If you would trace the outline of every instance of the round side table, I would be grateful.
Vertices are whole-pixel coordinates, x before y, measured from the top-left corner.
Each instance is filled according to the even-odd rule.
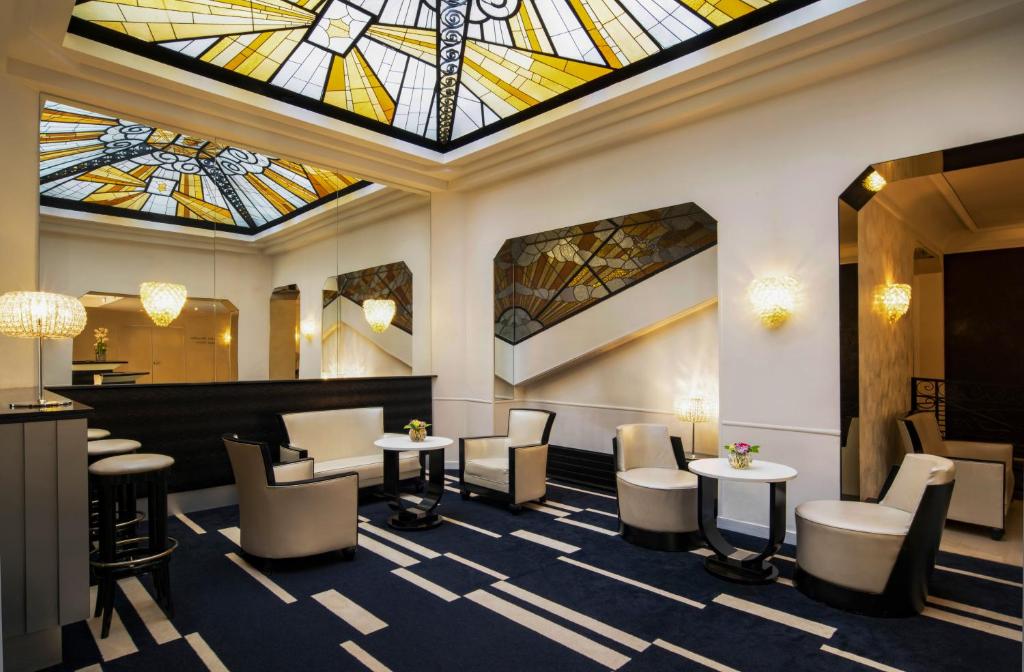
[[[413,442],[406,436],[388,436],[375,440],[375,445],[383,450],[384,493],[389,497],[389,505],[393,512],[388,521],[390,527],[400,530],[418,530],[434,528],[441,523],[440,516],[435,512],[444,491],[444,448],[454,443],[451,438],[431,436],[420,442]],[[399,486],[399,457],[402,452],[420,452],[421,462],[425,456],[428,475],[424,490],[418,502],[411,502],[402,498]]]
[[[776,463],[755,459],[748,469],[735,469],[730,466],[727,458],[698,459],[688,464],[688,469],[698,476],[698,520],[701,532],[714,554],[705,558],[705,568],[711,573],[733,582],[750,584],[771,583],[778,577],[778,569],[770,560],[781,547],[785,534],[786,510],[786,482],[796,477],[799,473],[791,467]],[[748,552],[737,549],[724,539],[717,525],[718,480],[752,483],[769,483],[770,513],[769,538],[764,548],[759,552]]]

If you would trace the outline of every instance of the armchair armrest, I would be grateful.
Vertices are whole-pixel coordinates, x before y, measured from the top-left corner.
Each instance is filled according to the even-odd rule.
[[[489,436],[485,437],[478,437],[464,438],[460,439],[460,454],[465,460],[469,460],[484,457],[497,457],[504,456],[506,451],[509,447],[509,439],[505,436]]]
[[[266,507],[260,512],[261,516],[242,525],[243,548],[262,557],[295,557],[306,556],[333,550],[356,547],[358,538],[357,513],[359,477],[357,472],[346,472],[315,478],[288,482],[268,487]]]
[[[314,461],[311,457],[273,465],[272,469],[274,480],[274,484],[280,484],[308,480],[314,478]]]
[[[946,440],[944,444],[948,457],[952,459],[960,458],[965,459],[1003,462],[1008,469],[1012,469],[1013,448],[1011,444],[991,443],[966,441]]]
[[[529,444],[531,445],[512,446],[508,447],[509,471],[509,492],[515,504],[541,498],[546,495],[546,475],[548,451],[548,444]]]
[[[286,463],[308,458],[308,452],[307,450],[286,444],[280,445],[280,451],[279,455],[281,463]]]

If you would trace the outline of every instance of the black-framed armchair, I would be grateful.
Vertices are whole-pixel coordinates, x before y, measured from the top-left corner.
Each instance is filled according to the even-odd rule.
[[[471,492],[507,501],[511,511],[518,512],[524,502],[536,500],[543,501],[546,496],[546,475],[549,438],[556,414],[550,411],[533,409],[509,409],[508,434],[496,436],[461,438],[459,442],[459,468],[460,488],[462,499],[469,499]]]
[[[240,439],[234,435],[224,435],[223,439],[235,477],[239,497],[240,545],[245,553],[264,559],[276,559],[302,557],[340,550],[346,559],[353,559],[357,545],[357,512],[359,476],[353,471],[314,477],[313,458],[307,458],[273,465],[269,447],[265,443]]]
[[[1005,517],[1013,498],[1014,478],[1012,467],[1014,447],[1010,444],[949,440],[942,439],[935,414],[931,412],[917,412],[899,421],[899,430],[907,453],[920,453],[942,456],[956,463],[957,475],[956,484],[949,507],[948,518],[954,521],[990,527],[992,539],[1002,539],[1005,529]]]

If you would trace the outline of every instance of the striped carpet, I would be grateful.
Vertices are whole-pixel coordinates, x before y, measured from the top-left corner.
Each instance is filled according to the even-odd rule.
[[[360,507],[360,548],[353,563],[332,557],[277,563],[265,572],[245,560],[238,547],[237,507],[193,513],[171,520],[171,532],[182,544],[172,564],[172,589],[178,613],[169,623],[152,601],[148,578],[122,580],[111,637],[99,641],[96,620],[65,627],[65,670],[212,670],[496,671],[551,670],[785,670],[1021,670],[1021,569],[941,553],[928,608],[919,618],[883,620],[851,615],[808,600],[791,586],[793,548],[784,547],[778,563],[783,578],[775,585],[748,587],[723,582],[704,572],[702,553],[660,553],[631,546],[615,535],[614,498],[572,487],[552,484],[547,505],[535,505],[516,516],[477,499],[464,503],[453,490],[441,501],[446,524],[420,533],[394,533],[386,526],[387,504],[369,498]],[[753,548],[758,540],[733,535],[734,543]]]

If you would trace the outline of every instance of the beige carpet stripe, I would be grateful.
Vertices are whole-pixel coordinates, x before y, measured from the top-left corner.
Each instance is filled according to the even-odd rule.
[[[102,617],[90,617],[87,621],[88,627],[98,648],[103,661],[106,662],[139,652],[136,645],[127,631],[115,609],[112,614],[110,630],[107,638],[101,638]],[[97,587],[93,585],[90,589],[90,614],[95,613],[95,606],[97,598]]]
[[[192,633],[185,636],[186,641],[197,655],[205,666],[209,672],[229,672],[228,668],[226,667],[215,653],[198,633]]]
[[[368,669],[372,672],[392,672],[389,668],[353,641],[347,641],[339,645]]]
[[[949,608],[1006,623],[1019,627],[1024,626],[1024,619],[1008,615],[978,607],[946,599],[933,596],[928,596],[927,602],[936,606]]]
[[[955,573],[983,580],[1019,588],[1024,587],[1024,584],[1010,580],[993,577],[986,575],[956,568],[939,565],[935,565],[935,569],[952,573]]]
[[[716,554],[708,548],[697,548],[689,551],[691,553],[703,557],[708,557]]]
[[[831,646],[824,643],[820,648],[821,651],[835,655],[882,672],[904,672],[898,668],[892,667],[884,664]]]
[[[570,512],[575,513],[580,513],[585,509],[565,504],[548,499],[544,503],[545,505]]]
[[[735,609],[739,611],[788,626],[829,640],[835,632],[837,628],[772,608],[768,607],[723,593],[714,598],[713,602]]]
[[[452,602],[459,599],[459,595],[435,583],[417,575],[404,568],[392,570],[392,573],[420,588],[448,602]]]
[[[493,577],[503,581],[507,580],[509,577],[495,570],[479,564],[450,552],[445,553],[445,557]]]
[[[568,516],[570,513],[555,508],[551,508],[534,502],[529,502],[522,505],[526,508],[553,516],[557,518]]]
[[[618,514],[587,507],[585,511],[613,518],[618,518]]]
[[[958,614],[927,606],[922,610],[922,615],[935,619],[1019,642],[1022,642],[1022,631],[982,621]]]
[[[181,638],[180,634],[142,584],[135,576],[119,580],[119,585],[157,644],[161,644]]]
[[[311,596],[313,599],[365,636],[387,627],[387,623],[380,619],[358,604],[335,590],[331,589]]]
[[[556,522],[568,524],[577,527],[609,536],[617,536],[619,532],[612,530],[595,525],[574,520],[567,518],[558,518]]]
[[[526,590],[505,581],[496,582],[492,587],[515,597],[520,600],[574,623],[584,628],[638,652],[644,652],[651,644],[635,636],[563,605]]]
[[[582,493],[607,499],[617,500],[617,496],[601,493],[566,485],[554,483],[547,480],[546,484],[550,486],[563,489]]]
[[[709,668],[718,672],[738,672],[736,669],[723,664],[689,650],[676,645],[661,639],[654,640],[654,645],[665,650]]]
[[[286,604],[292,604],[298,600],[264,574],[253,567],[245,560],[236,554],[237,553],[226,553],[226,557],[248,574]]]
[[[444,486],[444,490],[458,494],[460,493],[460,490],[457,488],[449,486]]]
[[[705,605],[695,600],[672,593],[652,585],[641,582],[577,560],[561,556],[559,560],[581,568],[621,582],[634,587],[639,588],[677,602],[700,609],[703,609]]]
[[[531,532],[524,530],[517,530],[509,534],[519,538],[560,551],[560,552],[569,554],[577,552],[580,548],[564,542]]]
[[[186,515],[183,513],[176,513],[175,517],[194,532],[199,535],[206,534],[206,531],[199,525]]]
[[[219,532],[224,536],[235,544],[235,545],[240,547],[240,528],[236,527],[230,527],[228,528],[220,529]]]
[[[415,558],[390,547],[365,534],[358,537],[358,544],[360,548],[363,548],[392,562],[404,568],[418,564],[420,561]]]
[[[369,518],[362,515],[358,515],[357,518],[359,522],[369,522],[370,520]]]
[[[97,664],[90,665],[86,667],[76,669],[76,672],[102,672],[102,668],[100,664],[96,663]]]
[[[563,626],[547,619],[483,590],[478,589],[466,595],[466,598],[517,624],[568,648],[612,670],[616,670],[630,661],[628,657],[610,648],[570,630]]]
[[[396,545],[423,557],[427,559],[435,559],[441,556],[441,554],[414,542],[410,541],[404,537],[382,529],[367,523],[360,523],[359,528],[364,531],[369,532]]]
[[[488,536],[492,538],[501,538],[502,535],[486,529],[445,516],[441,516],[442,520]]]

